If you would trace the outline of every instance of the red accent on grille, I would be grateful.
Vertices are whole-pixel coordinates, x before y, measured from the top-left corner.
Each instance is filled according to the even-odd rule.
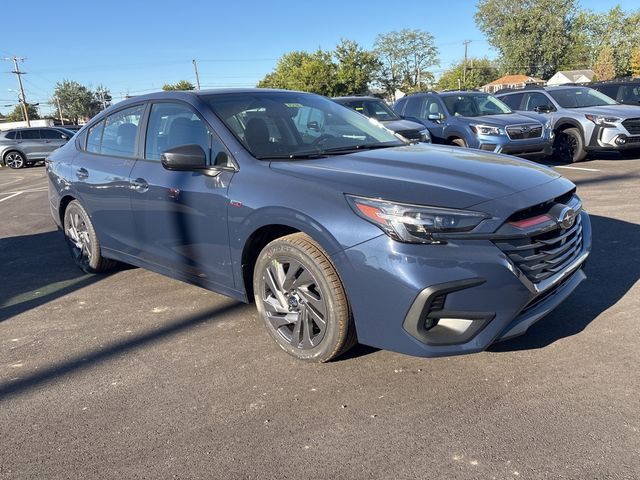
[[[509,222],[509,224],[514,226],[518,228],[528,228],[547,222],[552,218],[545,214],[518,221]]]

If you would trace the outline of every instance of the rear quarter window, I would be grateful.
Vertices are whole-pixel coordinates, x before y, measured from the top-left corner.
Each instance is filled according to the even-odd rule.
[[[524,94],[522,93],[516,93],[518,94],[506,95],[498,98],[510,108],[514,110],[520,110],[520,108]]]

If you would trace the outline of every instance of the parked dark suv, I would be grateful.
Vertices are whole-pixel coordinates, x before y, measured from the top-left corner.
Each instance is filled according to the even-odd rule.
[[[595,83],[588,86],[604,94],[622,104],[638,106],[640,105],[640,78],[634,79],[626,79]]]
[[[53,219],[63,230],[75,263],[86,272],[106,271],[118,261],[137,265],[247,302],[254,299],[266,329],[281,348],[302,360],[324,362],[340,354],[357,342],[424,357],[478,352],[496,341],[518,335],[557,306],[585,279],[582,267],[591,247],[591,224],[572,183],[549,168],[515,158],[478,151],[423,144],[409,145],[367,118],[324,97],[306,93],[257,89],[155,93],[130,99],[101,112],[66,145],[48,157],[49,199]],[[332,133],[307,132],[309,117],[332,127]]]
[[[509,107],[492,95],[479,92],[458,91],[437,93],[435,92],[411,94],[398,100],[394,105],[395,111],[407,118],[423,122],[429,129],[433,142],[463,147],[476,148],[486,151],[529,157],[546,157],[552,153],[553,132],[550,127],[542,117],[535,115],[524,115],[513,112]]]

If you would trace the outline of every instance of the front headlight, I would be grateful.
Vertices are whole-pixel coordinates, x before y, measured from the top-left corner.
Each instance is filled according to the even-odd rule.
[[[424,129],[419,132],[420,136],[420,141],[424,143],[432,143],[432,141],[430,133],[428,129]]]
[[[490,215],[480,212],[469,211],[398,203],[377,199],[355,196],[346,194],[346,198],[356,214],[380,227],[387,235],[396,240],[411,243],[439,243],[432,238],[433,233],[446,233],[467,232],[473,230],[481,221],[490,217]]]
[[[477,124],[473,124],[469,126],[473,132],[478,135],[492,135],[496,136],[502,134],[501,130],[497,127]]]
[[[622,119],[615,117],[609,117],[600,115],[596,115],[586,114],[585,117],[597,125],[607,128],[610,127],[616,127],[615,123],[620,121]]]

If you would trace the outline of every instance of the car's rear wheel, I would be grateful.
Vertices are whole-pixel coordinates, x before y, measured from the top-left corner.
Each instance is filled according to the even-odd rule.
[[[11,151],[5,154],[4,161],[5,165],[13,169],[19,169],[24,167],[26,163],[24,157],[20,152],[15,151]]]
[[[275,240],[267,245],[260,254],[256,263],[253,282],[256,305],[268,331],[280,347],[295,358],[311,362],[326,362],[345,352],[356,343],[356,334],[345,291],[337,272],[323,249],[306,234],[296,233]]]
[[[557,159],[564,163],[574,163],[582,161],[587,155],[584,146],[584,140],[579,129],[575,128],[566,128],[557,134],[554,144],[554,152]]]
[[[69,203],[64,213],[64,235],[73,258],[78,267],[88,273],[94,273],[107,271],[115,266],[116,262],[102,257],[100,244],[89,216],[79,202],[75,200]]]

